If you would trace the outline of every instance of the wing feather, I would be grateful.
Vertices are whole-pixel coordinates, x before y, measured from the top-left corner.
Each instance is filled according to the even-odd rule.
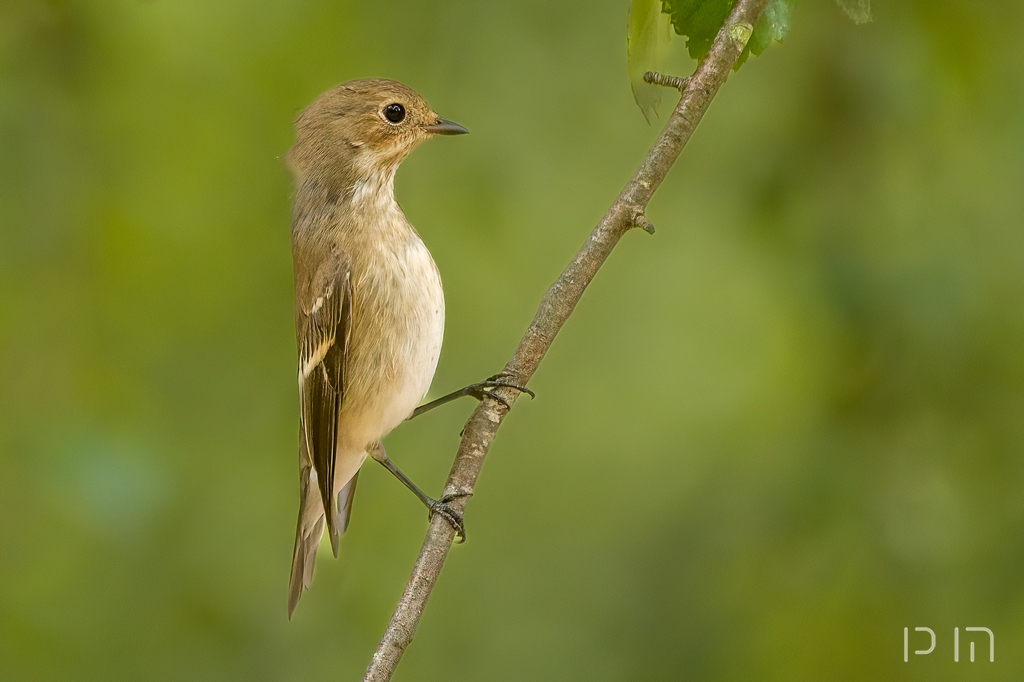
[[[311,307],[306,319],[300,342],[299,373],[302,431],[307,451],[317,474],[318,487],[335,551],[338,533],[338,511],[336,505],[332,504],[336,450],[338,435],[338,415],[344,399],[344,373],[351,327],[352,304],[350,272],[340,259],[335,262],[334,271],[326,278],[320,294]]]

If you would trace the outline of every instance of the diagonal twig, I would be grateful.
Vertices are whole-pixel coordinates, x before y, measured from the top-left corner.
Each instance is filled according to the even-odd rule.
[[[767,0],[738,0],[699,67],[687,80],[651,74],[651,82],[681,89],[681,97],[666,125],[637,170],[569,264],[544,295],[536,315],[503,372],[510,382],[525,387],[586,289],[621,237],[634,226],[654,232],[645,215],[646,206],[694,131],[742,51]],[[436,582],[455,536],[452,526],[440,516],[434,516],[407,584],[364,677],[364,682],[388,682],[413,636],[431,591]],[[499,401],[482,400],[469,418],[444,490],[446,494],[471,493],[497,430],[509,409]],[[511,406],[519,395],[514,389],[495,389]],[[469,497],[457,497],[451,505],[462,512]]]

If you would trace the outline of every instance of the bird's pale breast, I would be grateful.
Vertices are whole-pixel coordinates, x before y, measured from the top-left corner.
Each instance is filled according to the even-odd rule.
[[[444,299],[439,273],[425,245],[398,210],[392,217],[394,230],[387,228],[387,238],[375,240],[371,248],[363,250],[352,262],[353,302],[353,323],[346,373],[346,389],[339,424],[339,452],[361,450],[376,442],[409,416],[428,390],[438,361],[443,337],[444,317]]]

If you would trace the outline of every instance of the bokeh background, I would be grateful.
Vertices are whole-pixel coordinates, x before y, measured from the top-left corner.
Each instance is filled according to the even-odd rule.
[[[536,401],[521,401],[498,435],[467,517],[471,541],[454,549],[397,680],[1018,680],[1024,673],[1024,53],[1017,35],[1024,9],[1017,0],[877,2],[874,23],[856,27],[830,2],[801,2],[789,38],[733,75],[649,208],[658,234],[630,233],[597,278],[535,377]],[[425,144],[405,163],[397,179],[398,198],[434,253],[446,284],[449,322],[434,394],[481,379],[504,365],[546,289],[622,186],[656,135],[630,97],[625,56],[626,1],[505,2],[152,0],[4,0],[0,7],[0,680],[358,680],[402,588],[425,531],[424,509],[379,467],[366,466],[340,561],[324,553],[292,623],[286,620],[286,589],[297,499],[297,418],[286,152],[292,120],[320,91],[350,78],[378,75],[406,81],[474,134]],[[403,426],[386,441],[391,456],[430,491],[441,490],[471,400]],[[952,663],[952,632],[956,627],[987,626],[996,632],[996,662]],[[903,627],[935,629],[937,652],[902,662]],[[673,70],[692,69],[677,38]]]

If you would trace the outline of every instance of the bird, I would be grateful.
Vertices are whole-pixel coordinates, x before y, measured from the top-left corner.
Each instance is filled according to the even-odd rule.
[[[326,529],[336,558],[340,537],[348,527],[359,469],[368,456],[380,462],[420,499],[432,514],[442,514],[465,539],[461,515],[448,504],[452,498],[433,499],[421,491],[388,457],[380,441],[401,422],[464,395],[508,403],[490,390],[501,385],[533,394],[499,374],[417,407],[429,389],[439,359],[444,333],[444,294],[438,269],[424,243],[394,198],[394,177],[401,163],[415,147],[430,137],[468,134],[467,128],[438,116],[417,92],[394,80],[370,78],[346,82],[326,91],[298,115],[294,127],[294,143],[284,157],[294,185],[291,219],[296,335],[298,351],[300,502],[288,592],[289,619],[303,591],[310,586],[318,546]]]

